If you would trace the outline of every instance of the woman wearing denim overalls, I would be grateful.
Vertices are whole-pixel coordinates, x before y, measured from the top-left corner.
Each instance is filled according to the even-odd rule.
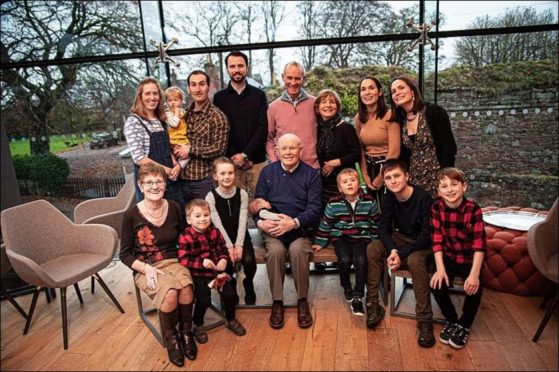
[[[167,183],[164,198],[176,201],[184,212],[185,205],[181,189],[179,176],[181,168],[172,153],[165,121],[166,117],[163,106],[163,94],[158,81],[151,77],[146,77],[140,83],[137,89],[133,106],[131,112],[124,125],[124,134],[131,152],[132,159],[134,163],[134,172],[135,182],[137,179],[139,166],[151,162],[163,166],[167,175]],[[136,200],[141,201],[143,197],[136,182]]]

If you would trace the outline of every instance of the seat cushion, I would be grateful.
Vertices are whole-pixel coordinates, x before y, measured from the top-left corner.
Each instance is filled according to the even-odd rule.
[[[504,229],[490,225],[486,229],[488,244],[486,257],[482,270],[482,277],[483,285],[488,288],[493,290],[510,293],[523,296],[539,296],[545,294],[551,283],[537,269],[530,258],[527,248],[526,232]]]
[[[52,281],[52,283],[47,283],[49,287],[57,288],[60,287],[66,287],[84,279],[90,276],[106,267],[112,258],[105,255],[91,254],[75,254],[68,255],[51,260],[40,266]]]

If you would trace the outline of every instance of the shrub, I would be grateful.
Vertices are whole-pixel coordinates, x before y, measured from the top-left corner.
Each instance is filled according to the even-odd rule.
[[[52,196],[57,195],[61,187],[67,178],[70,172],[69,166],[67,160],[48,153],[49,154],[16,156],[14,158],[14,168],[18,179],[27,179],[35,182],[40,190],[44,193]]]

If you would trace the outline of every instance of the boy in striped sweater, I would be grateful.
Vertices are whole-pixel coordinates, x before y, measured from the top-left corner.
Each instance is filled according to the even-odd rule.
[[[364,316],[363,299],[367,272],[367,246],[373,239],[377,239],[377,223],[379,216],[379,207],[372,197],[363,193],[360,187],[358,174],[356,170],[351,168],[346,168],[337,175],[337,186],[341,194],[330,199],[325,208],[324,215],[321,221],[312,247],[315,252],[327,246],[329,241],[333,243],[338,261],[338,266],[340,277],[340,283],[344,290],[345,299],[349,302],[352,313],[360,316]],[[355,284],[352,290],[350,279],[350,269],[353,263],[355,270]]]

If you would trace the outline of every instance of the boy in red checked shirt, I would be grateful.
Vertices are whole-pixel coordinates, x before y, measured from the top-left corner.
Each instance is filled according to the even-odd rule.
[[[194,335],[198,343],[202,344],[207,343],[208,339],[207,333],[203,327],[205,313],[211,302],[211,287],[221,288],[220,292],[226,319],[226,327],[239,337],[245,335],[246,331],[242,325],[236,318],[235,312],[234,291],[230,281],[225,280],[229,276],[224,272],[228,264],[231,264],[225,241],[221,233],[211,222],[209,204],[203,199],[194,199],[186,205],[186,219],[190,225],[179,237],[178,259],[180,264],[189,269],[194,283],[194,296],[196,300],[193,317],[193,327]]]
[[[438,193],[441,198],[434,203],[431,209],[432,239],[433,249],[436,265],[436,271],[432,277],[430,283],[434,297],[446,319],[446,323],[439,337],[440,341],[457,349],[463,348],[467,341],[469,333],[481,301],[482,287],[480,283],[480,271],[484,258],[487,244],[481,208],[475,203],[463,197],[467,187],[464,172],[456,168],[449,167],[441,170],[438,175]],[[459,319],[448,292],[448,286],[456,275],[464,280],[464,290],[466,294],[462,311],[462,315]]]

